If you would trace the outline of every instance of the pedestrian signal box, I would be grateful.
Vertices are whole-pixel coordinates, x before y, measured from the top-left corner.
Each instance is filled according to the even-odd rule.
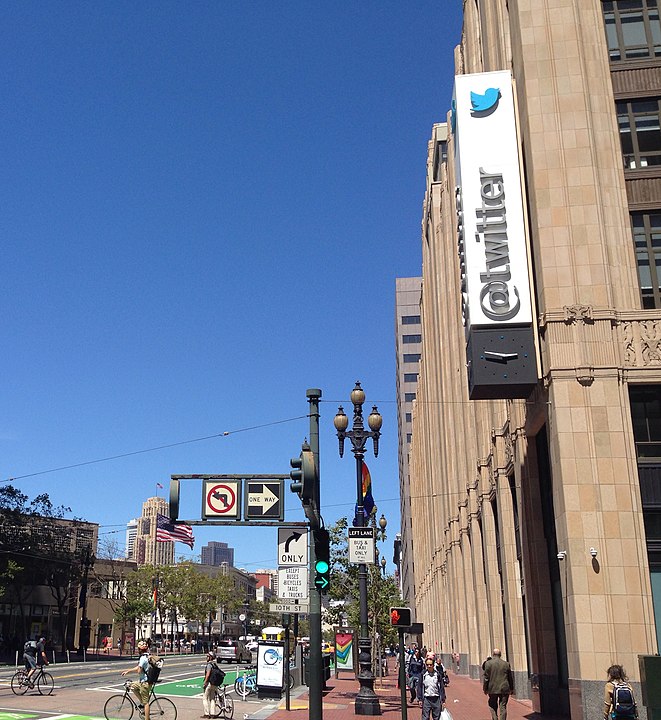
[[[390,608],[390,619],[392,627],[409,627],[411,624],[411,612],[410,608],[396,608]]]

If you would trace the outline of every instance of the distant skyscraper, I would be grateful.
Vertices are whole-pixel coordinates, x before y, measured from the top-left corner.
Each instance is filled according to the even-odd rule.
[[[397,374],[396,378],[399,444],[399,472],[401,507],[401,549],[404,562],[400,567],[400,589],[404,599],[413,598],[414,581],[412,560],[414,556],[412,550],[409,459],[410,445],[412,437],[412,418],[417,391],[418,378],[422,341],[422,335],[420,309],[422,277],[396,278],[396,297],[395,301],[396,321],[396,354]]]
[[[156,541],[156,526],[158,514],[168,515],[168,503],[164,498],[154,497],[148,499],[143,505],[141,517],[137,519],[137,530],[133,558],[138,565],[148,564],[153,565],[169,565],[174,563],[174,543]]]
[[[128,559],[134,559],[135,547],[135,543],[137,535],[138,525],[138,519],[132,519],[127,525],[126,533],[125,552],[125,557]]]
[[[201,549],[201,564],[215,566],[219,566],[223,563],[227,563],[230,567],[234,567],[234,548],[230,548],[227,543],[211,541]]]

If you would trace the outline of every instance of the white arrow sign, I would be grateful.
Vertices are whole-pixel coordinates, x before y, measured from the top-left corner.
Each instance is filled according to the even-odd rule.
[[[245,497],[245,515],[246,519],[282,519],[284,503],[282,502],[283,486],[283,482],[275,479],[271,480],[251,480],[247,482]]]
[[[308,562],[308,533],[306,529],[300,528],[294,528],[280,527],[278,530],[278,566],[307,566]]]

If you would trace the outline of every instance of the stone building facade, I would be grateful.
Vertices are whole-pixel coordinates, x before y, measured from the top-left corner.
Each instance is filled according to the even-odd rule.
[[[539,372],[537,385],[525,398],[474,400],[468,399],[466,337],[462,321],[462,290],[457,256],[456,151],[452,120],[434,127],[428,155],[428,179],[423,212],[422,349],[410,455],[410,505],[415,556],[401,559],[414,567],[413,605],[428,647],[437,648],[447,660],[457,652],[460,671],[476,678],[492,647],[501,647],[516,672],[517,695],[531,697],[536,711],[579,719],[600,713],[606,668],[621,662],[638,688],[638,655],[658,653],[661,622],[661,303],[657,265],[661,268],[661,137],[658,124],[661,93],[661,30],[656,2],[612,0],[473,0],[464,2],[464,27],[454,58],[456,75],[506,70],[512,71]]]

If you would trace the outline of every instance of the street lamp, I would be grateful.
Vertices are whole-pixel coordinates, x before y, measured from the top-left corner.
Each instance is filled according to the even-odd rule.
[[[374,406],[368,418],[369,431],[364,428],[362,408],[365,398],[365,392],[357,381],[350,397],[353,407],[353,424],[351,430],[347,430],[349,420],[341,405],[334,419],[334,425],[337,431],[340,458],[344,453],[344,441],[347,437],[351,443],[356,465],[357,496],[355,526],[365,528],[366,520],[364,513],[362,483],[363,460],[368,439],[372,438],[375,458],[378,454],[378,444],[382,422],[382,417]],[[359,568],[360,627],[358,644],[359,650],[359,664],[360,670],[358,677],[360,688],[355,701],[355,715],[380,715],[381,711],[378,699],[374,691],[374,676],[372,672],[371,651],[371,641],[369,635],[367,597],[367,567],[363,562]]]

